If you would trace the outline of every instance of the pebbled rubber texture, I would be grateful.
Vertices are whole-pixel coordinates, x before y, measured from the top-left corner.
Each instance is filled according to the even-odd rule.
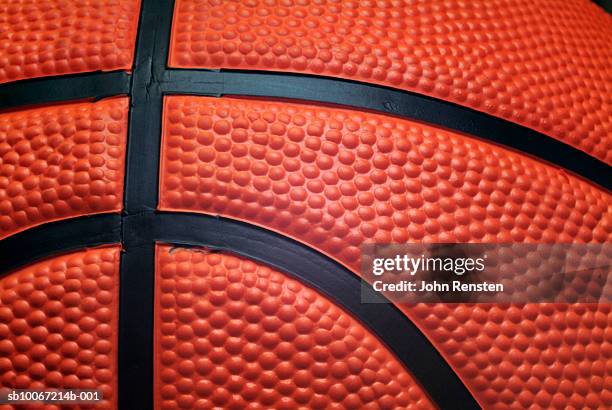
[[[316,292],[276,271],[248,260],[225,254],[162,245],[157,247],[156,277],[155,380],[155,409],[204,408],[291,409],[299,408],[366,409],[433,408],[432,404],[410,375],[379,340],[346,313]]]
[[[359,260],[359,245],[366,241],[406,243],[416,241],[439,242],[591,242],[603,242],[612,238],[612,215],[610,208],[610,195],[583,181],[537,161],[484,142],[406,120],[374,114],[325,107],[242,99],[173,96],[165,98],[159,209],[206,212],[253,222],[311,244],[357,271]]]
[[[106,247],[77,252],[45,260],[14,272],[0,279],[0,387],[24,389],[64,388],[101,389],[105,399],[94,406],[74,406],[70,408],[115,409],[117,335],[119,276],[120,247]],[[29,408],[59,409],[60,406],[49,405],[27,406]],[[0,409],[27,408],[0,405]]]
[[[609,304],[547,304],[503,305],[482,304],[478,305],[420,304],[410,309],[403,309],[430,339],[472,391],[484,409],[517,409],[534,408],[557,409],[603,409],[612,407],[612,382],[610,375],[612,360],[612,313]]]
[[[538,161],[491,144],[407,120],[375,114],[325,107],[241,99],[174,96],[165,98],[159,209],[163,210],[200,212],[242,220],[288,235],[328,255],[358,273],[359,245],[365,242],[385,242],[588,243],[601,243],[612,240],[612,212],[609,194],[588,183]],[[612,360],[612,348],[607,330],[612,324],[609,306],[588,307],[547,304],[514,306],[431,305],[400,307],[417,324],[463,380],[480,404],[487,408],[556,407],[610,407],[610,379],[604,377]]]
[[[107,212],[119,212],[122,207],[122,202],[128,109],[129,102],[127,98],[113,98],[94,103],[81,103],[61,105],[0,114],[0,239],[43,223],[72,217]]]
[[[98,71],[129,70],[132,66],[140,6],[140,0],[86,0],[82,1],[44,0],[0,0],[0,84],[12,81],[40,77]]]
[[[338,0],[326,4],[310,0],[296,2],[259,0],[238,1],[204,0],[176,0],[169,61],[170,67],[189,68],[222,68],[298,72],[345,78],[413,91],[457,103],[529,127],[574,146],[608,163],[612,164],[612,145],[608,137],[612,131],[612,28],[612,17],[587,0],[509,0],[501,1],[479,0],[466,2],[436,1],[359,2],[351,0]]]

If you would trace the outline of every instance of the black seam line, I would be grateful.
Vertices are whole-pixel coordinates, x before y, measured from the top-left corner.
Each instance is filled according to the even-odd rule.
[[[512,149],[547,162],[563,171],[569,171],[608,190],[612,191],[612,182],[609,165],[570,145],[527,127],[457,104],[415,93],[382,86],[341,79],[312,75],[254,71],[226,70],[193,70],[173,69],[164,71],[164,79],[161,85],[164,94],[181,94],[211,96],[249,96],[319,102],[375,111],[422,122],[465,134]]]
[[[122,235],[124,250],[121,261],[121,271],[118,372],[118,401],[120,409],[153,408],[153,381],[154,271],[155,239],[173,239],[166,234],[179,226],[170,218],[168,226],[163,226],[164,217],[153,212],[157,204],[161,134],[162,95],[166,75],[170,72],[166,67],[174,0],[143,0],[137,43],[135,68],[130,88],[131,96],[124,205],[125,211],[122,220]],[[439,380],[430,379],[431,394],[442,407],[450,407],[458,401],[467,405],[475,403],[474,399],[441,357],[437,356],[439,367],[444,369],[448,383],[443,392]],[[215,226],[209,227],[203,226],[196,231],[215,240],[226,241],[231,232],[224,234]],[[436,354],[423,335],[413,326],[413,337],[398,345],[399,351],[415,343],[412,339],[418,340]],[[431,374],[433,365],[428,361],[421,361],[422,374]],[[266,252],[269,248],[265,237],[260,243]],[[381,329],[397,329],[396,325],[386,326],[381,322]],[[375,319],[378,315],[378,308],[369,310]],[[413,359],[418,360],[420,356],[413,353]],[[177,229],[184,234],[189,235],[184,229]],[[229,242],[228,249],[234,245]],[[311,271],[317,271],[313,265]]]
[[[100,215],[78,217],[49,223],[34,227],[8,237],[0,241],[0,259],[1,263],[0,274],[5,274],[16,269],[30,264],[41,259],[74,250],[112,244],[119,244],[121,240],[121,216],[117,214],[98,214]]]
[[[324,103],[374,111],[423,122],[495,143],[545,161],[611,191],[610,165],[578,149],[532,129],[470,108],[435,98],[382,86],[341,79],[311,75],[254,71],[198,70],[167,69],[159,59],[146,58],[137,62],[142,67],[149,67],[149,71],[138,75],[137,79],[125,72],[79,74],[22,81],[0,85],[0,110],[82,100],[97,100],[113,96],[127,94],[130,89],[134,89],[140,94],[138,111],[144,111],[144,115],[135,114],[137,119],[145,117],[147,121],[130,121],[130,131],[135,127],[145,128],[140,131],[146,135],[157,123],[155,116],[161,113],[161,102],[156,101],[159,94],[183,94],[221,97],[227,95],[276,98]],[[129,193],[133,212],[138,208],[152,210],[151,206],[155,201],[151,186],[143,186],[132,178],[126,182],[138,185],[138,189]],[[147,154],[141,148],[136,155],[144,167],[152,167],[150,154],[160,150],[158,146]],[[154,145],[155,139],[151,138],[145,142]]]
[[[150,72],[138,76],[137,83],[127,72],[92,73],[21,81],[0,85],[0,110],[79,100],[97,100],[108,97],[127,94],[130,89],[142,90],[139,101],[152,101],[151,105],[140,104],[139,109],[145,112],[146,122],[130,121],[130,127],[144,127],[144,134],[156,125],[155,115],[161,112],[161,102],[154,102],[159,94],[179,94],[213,96],[231,95],[276,98],[324,103],[374,111],[419,121],[466,134],[516,150],[559,167],[611,191],[610,166],[580,150],[553,138],[529,128],[461,105],[414,93],[381,86],[334,78],[300,74],[248,71],[166,69],[163,62],[147,58],[138,63],[149,67]],[[140,182],[135,182],[139,189],[131,195],[139,195],[146,199],[139,208],[150,209],[155,196],[150,187],[140,186]],[[141,149],[138,155],[141,162],[151,162],[151,157]],[[132,205],[138,209],[139,198],[133,198]],[[148,142],[153,145],[156,139],[150,138]],[[144,115],[136,115],[137,120]]]
[[[134,70],[130,87],[131,102],[128,131],[127,171],[124,204],[126,213],[131,214],[155,209],[157,204],[157,187],[162,114],[162,95],[160,83],[165,67],[169,46],[168,42],[173,4],[173,0],[143,0],[138,33]]]
[[[121,233],[123,248],[120,270],[120,291],[118,335],[118,408],[123,410],[134,409],[154,409],[153,341],[154,277],[154,256],[155,248],[153,242],[135,244],[125,221],[134,217],[153,212],[157,205],[162,112],[162,95],[159,81],[166,67],[174,0],[142,0],[135,52],[134,68],[130,84],[130,104],[124,197],[124,208]],[[133,229],[146,231],[146,227],[139,223]]]
[[[609,14],[612,14],[612,0],[592,0],[593,2],[594,3],[601,8],[606,12]]]
[[[136,328],[129,332],[125,329],[120,330],[118,351],[127,354],[121,343],[126,343],[125,335],[136,337],[127,347],[139,346],[144,357],[148,356],[147,335],[139,335],[149,324],[134,321],[151,319],[150,340],[152,350],[152,332],[155,264],[154,260],[155,242],[184,246],[196,246],[240,255],[273,267],[290,275],[321,292],[341,306],[379,337],[412,374],[434,402],[442,408],[453,408],[459,402],[462,408],[480,408],[458,377],[428,340],[411,321],[392,304],[361,304],[361,291],[368,292],[368,300],[385,299],[346,268],[315,250],[292,239],[256,226],[230,219],[190,213],[148,212],[123,217],[118,214],[104,214],[66,219],[31,228],[0,241],[1,275],[48,257],[97,246],[117,244],[123,239],[124,247],[121,260],[122,276],[128,271],[135,286],[121,285],[121,299],[140,300],[143,306],[129,305],[136,313],[123,312],[123,323],[127,318]],[[145,383],[149,366],[153,366],[153,356],[147,361],[119,358],[119,371],[123,378],[119,385],[119,400],[123,394],[132,394],[139,403],[138,409],[152,408],[152,383]],[[138,377],[140,382],[127,391],[122,391],[128,376]]]
[[[341,306],[366,327],[376,334],[405,366],[436,404],[442,408],[480,408],[471,394],[440,354],[414,324],[391,303],[361,303],[361,291],[368,292],[370,298],[383,298],[348,269],[315,250],[294,240],[259,227],[229,219],[198,214],[161,212],[127,216],[124,221],[126,240],[136,250],[153,247],[153,242],[184,246],[194,246],[241,255],[283,271],[321,292]],[[128,247],[127,254],[133,250]]]
[[[0,85],[0,110],[23,107],[82,100],[97,100],[118,95],[124,95],[129,92],[130,74],[123,71],[103,72],[76,74],[25,80]]]

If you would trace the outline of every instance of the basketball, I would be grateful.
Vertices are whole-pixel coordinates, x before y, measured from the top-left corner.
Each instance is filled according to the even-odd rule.
[[[612,280],[608,280],[612,255],[612,19],[606,2],[561,0],[0,0],[0,409],[510,409],[612,409]]]

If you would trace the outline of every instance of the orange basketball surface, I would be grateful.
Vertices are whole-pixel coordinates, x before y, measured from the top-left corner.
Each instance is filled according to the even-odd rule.
[[[387,305],[418,336],[444,368],[428,375],[399,350],[397,340],[322,285],[327,273],[309,279],[274,262],[268,254],[277,251],[243,233],[261,234],[327,262],[351,280],[360,276],[360,246],[367,243],[608,244],[612,241],[612,201],[609,184],[571,163],[576,160],[609,172],[612,154],[612,17],[588,0],[361,1],[345,0],[0,0],[0,388],[30,389],[57,388],[101,389],[105,397],[101,404],[54,404],[0,405],[0,409],[75,408],[117,409],[304,408],[356,409],[437,408],[440,397],[431,384],[457,383],[471,403],[454,403],[457,408],[512,409],[537,408],[612,408],[612,313],[610,303],[475,303]],[[418,116],[425,100],[458,115],[475,112],[486,125],[461,128],[457,121]],[[340,93],[336,101],[312,94],[327,83]],[[368,107],[350,100],[357,92],[377,101]],[[263,248],[263,256],[252,256],[237,243]],[[296,92],[282,82],[290,77],[306,89]],[[416,109],[408,115],[385,98]],[[223,226],[230,233],[200,232],[212,226]],[[552,147],[548,162],[542,147]]]
[[[359,245],[366,242],[388,243],[427,242],[542,243],[609,242],[612,234],[612,216],[609,193],[536,160],[478,140],[404,120],[374,114],[305,105],[252,100],[167,96],[163,131],[160,203],[161,210],[195,211],[234,218],[269,228],[314,247],[359,273]],[[531,304],[520,306],[423,305],[400,308],[421,328],[468,386],[480,404],[488,408],[562,407],[604,407],[612,401],[612,380],[606,376],[612,356],[612,345],[606,335],[612,322],[609,306]]]
[[[6,82],[39,77],[99,71],[124,70],[132,67],[138,20],[140,0],[97,0],[75,1],[48,0],[40,1],[13,0],[1,0],[0,5],[0,84]]]
[[[242,1],[202,0],[176,0],[169,65],[184,68],[220,68],[295,72],[345,78],[417,92],[457,103],[533,128],[576,147],[608,163],[612,163],[612,145],[609,138],[612,128],[612,18],[587,0],[445,1],[429,1],[359,2],[351,0],[338,0],[329,2],[248,0]]]
[[[108,247],[77,252],[44,260],[4,276],[0,281],[0,386],[21,389],[64,388],[100,389],[106,399],[95,406],[85,406],[81,408],[111,409],[116,408],[116,370],[119,275],[119,247]],[[0,404],[0,409],[23,408]]]
[[[224,254],[207,254],[200,250],[157,246],[156,272],[155,383],[157,409],[202,408],[292,409],[299,408],[354,409],[428,409],[434,406],[409,374],[380,341],[346,313],[318,293],[276,271],[248,260]]]
[[[42,223],[88,214],[119,211],[122,206],[126,138],[127,132],[128,98],[113,98],[94,103],[69,104],[5,113],[0,113],[0,239]]]
[[[609,193],[553,167],[491,144],[410,121],[374,114],[302,104],[226,98],[172,96],[166,98],[163,132],[160,198],[160,209],[207,212],[249,221],[284,233],[315,246],[354,269],[358,269],[359,245],[367,241],[384,243],[427,242],[525,242],[538,243],[605,242],[612,238],[612,217]]]

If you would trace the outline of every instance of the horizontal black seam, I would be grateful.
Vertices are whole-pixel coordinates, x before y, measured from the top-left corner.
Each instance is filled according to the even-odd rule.
[[[134,97],[141,106],[137,108],[153,123],[160,121],[149,117],[160,112],[159,103],[149,104],[151,96],[158,93],[211,96],[247,96],[323,103],[374,111],[430,124],[504,146],[561,168],[611,191],[612,183],[609,165],[570,145],[527,127],[457,104],[411,92],[349,80],[302,74],[250,71],[167,69],[156,64],[147,78],[138,82]],[[125,72],[82,74],[24,81],[0,85],[0,109],[82,99],[97,99],[129,93],[132,76]],[[131,201],[139,210],[154,202],[153,194],[143,186],[145,201]],[[138,132],[143,133],[155,127],[147,122],[137,123],[130,126],[145,127]]]
[[[609,165],[568,144],[527,127],[498,117],[450,102],[416,93],[383,86],[342,79],[303,74],[232,70],[197,70],[174,69],[165,71],[161,86],[164,94],[215,96],[243,96],[262,97],[323,103],[374,111],[433,125],[507,147],[569,171],[610,191],[612,187]]]
[[[0,241],[0,274],[5,274],[20,267],[28,265],[38,260],[74,250],[112,244],[119,244],[121,240],[121,216],[117,214],[100,214],[100,215],[77,217],[43,224],[12,235]]]
[[[123,71],[116,72],[102,72],[39,78],[0,85],[0,110],[6,110],[12,108],[33,106],[82,100],[97,100],[113,96],[129,94],[130,74]]]

